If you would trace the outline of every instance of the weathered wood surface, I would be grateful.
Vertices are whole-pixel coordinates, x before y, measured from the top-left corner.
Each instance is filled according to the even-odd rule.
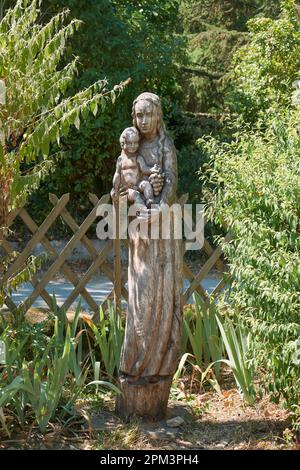
[[[99,270],[114,284],[115,276],[107,261],[107,257],[113,249],[113,240],[107,240],[99,252],[85,234],[96,218],[97,207],[104,203],[109,203],[110,195],[105,195],[100,198],[93,194],[88,194],[94,208],[80,227],[65,207],[69,199],[69,194],[64,195],[59,199],[56,195],[50,194],[49,198],[54,207],[39,228],[27,211],[22,207],[10,213],[8,217],[8,227],[12,225],[16,217],[20,218],[32,234],[30,241],[10,266],[1,281],[3,286],[12,277],[17,274],[29,257],[37,244],[41,243],[47,252],[52,263],[47,272],[40,278],[37,272],[30,281],[35,289],[22,304],[16,305],[7,293],[5,302],[9,309],[14,312],[19,306],[24,315],[37,298],[41,295],[51,310],[54,301],[45,289],[47,285],[59,271],[74,285],[74,289],[64,303],[63,308],[67,310],[79,294],[83,297],[93,312],[97,320],[100,307],[86,289],[86,285],[92,276]],[[62,253],[58,254],[45,234],[58,217],[62,218],[65,223],[72,229],[73,236]],[[81,278],[68,266],[68,257],[72,250],[78,242],[82,243],[88,251],[92,259],[92,264],[86,273]],[[127,301],[128,295],[125,283],[120,280],[118,293],[120,302],[122,297]],[[1,247],[9,255],[14,251],[10,243],[5,239],[1,239]],[[108,300],[113,300],[114,288],[106,297],[102,303],[103,308],[106,309]]]
[[[69,241],[62,251],[59,256],[54,262],[48,270],[43,276],[35,290],[31,294],[26,301],[24,305],[26,310],[28,310],[40,293],[59,270],[67,258],[89,228],[96,218],[97,206],[95,206],[81,225],[78,230]],[[90,272],[88,277],[86,272],[85,278],[88,279],[92,276],[96,268],[93,269],[91,274]],[[99,256],[98,265],[102,264],[101,263],[101,256]],[[80,292],[76,285],[75,290],[77,289]],[[82,284],[79,286],[83,288]],[[99,203],[100,206],[100,200]]]
[[[61,271],[66,277],[73,285],[77,285],[79,281],[78,277],[70,268],[67,263],[66,263],[61,266]],[[20,216],[24,222],[33,234],[39,229],[37,225],[30,216],[24,209],[20,214]],[[55,250],[45,235],[41,240],[42,244],[51,258],[55,260],[59,257],[59,255],[56,250]],[[81,293],[83,297],[92,309],[97,309],[98,307],[87,291],[84,288]],[[43,297],[51,309],[53,303],[52,299],[45,290],[41,293],[46,292],[48,298]],[[33,286],[36,287],[36,286],[38,282]],[[58,197],[56,202],[58,202]]]
[[[116,308],[120,311],[121,299],[128,301],[128,292],[126,287],[127,277],[121,271],[121,245],[128,250],[128,240],[121,240],[116,252],[114,271],[106,260],[113,248],[113,241],[107,240],[100,255],[85,232],[78,242],[82,243],[87,250],[92,260],[92,265],[83,278],[73,272],[68,263],[68,255],[65,254],[63,263],[56,264],[55,268],[43,283],[44,287],[40,288],[41,277],[39,271],[30,281],[33,286],[51,309],[53,300],[46,290],[47,285],[59,271],[73,284],[74,289],[64,303],[64,308],[68,309],[78,294],[82,296],[94,314],[94,319],[98,318],[100,305],[96,302],[86,289],[86,285],[93,274],[99,270],[113,283],[113,288],[102,302],[102,307],[106,310],[108,301],[114,301]],[[80,227],[68,211],[66,205],[69,195],[64,195],[60,200],[56,195],[50,194],[49,198],[54,207],[40,228],[23,206],[8,215],[8,227],[11,227],[16,217],[20,218],[32,234],[32,238],[23,251],[12,264],[2,280],[2,285],[11,277],[18,273],[36,245],[41,243],[53,264],[61,256],[49,241],[46,231],[59,217],[68,225],[75,235]],[[217,267],[222,273],[225,269],[224,264],[220,258],[221,252],[220,248],[213,249],[208,240],[204,239],[203,251],[208,255],[208,262],[202,268],[199,274],[194,274],[185,262],[183,265],[183,276],[191,282],[189,288],[182,293],[181,304],[186,303],[189,297],[193,292],[197,292],[205,302],[209,302],[211,295],[216,296],[224,286],[224,280],[222,280],[210,295],[202,288],[200,281],[206,277],[212,267]],[[89,194],[89,198],[94,207],[100,203],[108,203],[111,195],[105,195],[99,199],[95,194]],[[3,250],[9,255],[14,251],[11,244],[8,240],[1,238],[0,243]],[[5,303],[12,312],[18,307],[7,292]],[[29,299],[21,306],[24,314],[37,297],[35,294],[34,299]],[[181,197],[178,202],[182,205],[186,202],[186,195]],[[229,236],[225,240],[230,240]]]
[[[80,240],[87,250],[92,260],[93,264],[84,279],[80,278],[78,274],[74,273],[68,263],[68,256],[66,256],[61,266],[46,280],[45,287],[40,290],[40,294],[51,310],[53,300],[46,290],[47,283],[51,281],[59,271],[73,284],[74,288],[63,307],[68,309],[77,294],[81,294],[96,318],[98,318],[99,306],[86,289],[86,285],[92,275],[99,270],[112,282],[114,287],[102,303],[103,308],[107,308],[107,300],[114,300],[116,308],[120,309],[122,299],[128,302],[128,292],[125,286],[127,279],[121,272],[120,268],[112,270],[107,259],[113,247],[113,243],[110,239],[105,243],[101,256],[85,233]],[[10,228],[17,216],[30,231],[32,235],[30,243],[10,267],[10,269],[1,280],[2,284],[19,271],[22,267],[25,258],[26,262],[33,249],[40,242],[48,254],[51,262],[55,262],[60,256],[49,240],[46,233],[42,234],[39,227],[23,206],[8,215],[8,224]],[[209,302],[211,295],[216,296],[224,286],[224,280],[222,280],[210,295],[202,288],[200,282],[207,274],[212,267],[218,268],[222,273],[225,269],[224,264],[220,258],[221,250],[217,247],[217,254],[205,238],[203,248],[208,257],[208,262],[204,273],[199,276],[191,271],[187,264],[183,262],[183,275],[191,284],[188,289],[182,293],[182,303],[185,304],[192,292],[197,292],[205,302]],[[50,226],[60,217],[70,228],[75,235],[80,227],[68,211],[64,204],[68,199],[68,195],[63,195],[63,204],[61,205],[60,200],[56,195],[50,194],[49,198],[54,208],[60,207],[53,219],[53,210],[46,219],[48,227],[50,215]],[[109,202],[110,196],[106,195],[99,199],[95,194],[89,194],[89,198],[94,207],[98,204],[100,199],[105,203]],[[0,245],[7,254],[11,254],[14,250],[10,242],[5,239],[0,239]],[[16,310],[17,306],[7,293],[5,303],[11,311]],[[41,278],[38,272],[30,281],[35,290],[38,286]],[[128,240],[122,240],[118,247],[121,251],[121,243],[127,250],[129,245]],[[26,308],[30,307],[30,302],[26,302],[22,307],[22,311],[26,312]],[[178,202],[182,205],[186,202],[186,196],[182,196]],[[119,266],[121,254],[119,250],[117,257]]]
[[[38,243],[42,244],[49,255],[51,264],[45,273],[34,275],[31,281],[35,291],[24,301],[23,312],[25,313],[40,295],[52,308],[52,300],[45,288],[60,270],[75,287],[62,306],[67,310],[78,295],[82,295],[94,313],[94,317],[98,318],[99,307],[86,288],[87,283],[99,269],[113,284],[113,288],[102,304],[105,309],[108,300],[114,299],[116,310],[121,312],[121,299],[128,300],[127,316],[125,337],[120,366],[120,387],[123,393],[117,400],[116,410],[126,420],[138,415],[146,419],[160,419],[165,415],[172,378],[178,363],[180,351],[182,306],[194,292],[198,293],[206,303],[210,301],[210,295],[201,287],[201,282],[215,265],[222,273],[226,267],[221,259],[222,251],[219,245],[215,250],[205,238],[202,250],[207,254],[208,259],[197,274],[193,273],[186,263],[183,263],[183,246],[181,241],[172,239],[144,240],[138,236],[132,236],[130,240],[107,240],[98,252],[86,234],[97,217],[97,209],[101,204],[109,202],[109,194],[99,199],[96,195],[89,194],[89,198],[94,207],[80,226],[67,210],[69,195],[65,194],[60,199],[53,195],[48,196],[54,207],[39,228],[23,206],[9,214],[8,220],[10,226],[18,216],[29,229],[32,235],[31,239],[6,272],[2,281],[2,286],[20,270]],[[142,96],[134,104],[134,125],[139,129],[142,136],[139,153],[148,167],[161,168],[160,181],[164,182],[161,193],[156,196],[156,204],[176,202],[177,170],[175,149],[164,128],[159,98],[154,95]],[[47,237],[47,231],[59,217],[71,228],[72,236],[62,252],[58,254]],[[74,273],[68,263],[68,258],[77,243],[82,243],[88,251],[92,260],[90,267],[81,277]],[[128,281],[129,295],[125,286],[126,278],[122,277],[121,262],[121,243],[128,247]],[[1,247],[8,253],[12,253],[12,245],[6,240],[0,239]],[[114,271],[106,259],[114,247]],[[6,303],[12,311],[17,307],[7,292]],[[217,296],[224,286],[224,279],[216,287],[211,295]],[[190,281],[189,286],[183,293],[182,288],[183,275]],[[229,233],[224,241],[230,241]],[[182,198],[181,203],[187,202]]]
[[[222,254],[222,249],[220,244],[212,253],[209,258],[202,267],[198,274],[192,277],[190,275],[190,281],[191,279],[190,285],[183,294],[183,302],[186,303],[189,298],[195,290],[197,290],[199,285],[201,289],[200,282],[206,277],[210,271],[214,266],[219,261]],[[228,233],[225,237],[224,240],[225,243],[228,243],[232,238],[231,234]],[[215,288],[215,295],[221,288],[221,284]]]
[[[68,203],[69,199],[69,194],[64,194],[60,199],[57,204],[46,218],[42,224],[38,229],[22,252],[19,255],[13,264],[9,268],[1,280],[3,284],[11,277],[11,275],[18,271],[23,264],[25,263],[35,247],[41,240],[56,219],[63,207]]]
[[[119,202],[116,200],[114,203],[115,216],[116,220],[116,236],[114,240],[114,301],[115,307],[119,315],[121,312],[121,283],[122,279],[121,262],[121,251],[120,228],[120,222],[119,218],[120,214]]]
[[[177,366],[180,354],[182,305],[181,304],[182,276],[182,244],[180,240],[170,239],[144,239],[138,231],[132,233],[129,242],[128,288],[129,293],[125,335],[120,365],[120,376],[119,383],[123,394],[117,398],[116,412],[126,420],[136,416],[146,419],[159,420],[165,417],[172,378]],[[159,167],[164,173],[164,182],[161,193],[154,202],[172,204],[176,200],[177,174],[177,163],[174,145],[165,132],[160,101],[156,94],[144,93],[135,100],[133,109],[134,124],[140,132],[142,137],[138,153],[149,168]]]
[[[125,422],[129,421],[133,416],[141,417],[145,420],[154,421],[165,419],[168,402],[170,389],[172,382],[173,376],[161,377],[157,382],[147,382],[142,380],[138,383],[132,383],[126,378],[119,377],[119,387],[123,395],[118,395],[116,402],[116,412]]]
[[[128,289],[128,304],[125,335],[120,364],[119,385],[122,393],[116,400],[116,412],[126,421],[133,417],[140,417],[144,419],[159,420],[165,416],[172,379],[180,358],[182,308],[193,292],[197,292],[206,303],[211,299],[200,283],[215,265],[224,271],[224,265],[221,259],[222,250],[220,245],[214,250],[207,240],[203,239],[203,233],[196,234],[196,239],[209,258],[196,276],[183,261],[182,242],[171,237],[170,239],[144,239],[136,232],[130,236],[129,244]],[[161,178],[164,182],[161,192],[154,202],[159,205],[166,203],[170,205],[176,202],[177,172],[176,152],[173,144],[165,132],[160,101],[158,97],[151,93],[143,93],[133,103],[133,124],[139,130],[142,137],[138,151],[148,168],[162,168]],[[182,292],[183,274],[191,283],[186,290]],[[214,290],[213,295],[217,294],[225,284],[222,280]],[[192,219],[189,215],[188,226],[192,226]],[[231,236],[227,235],[224,241],[229,241]],[[170,233],[174,234],[172,221]],[[144,196],[145,207],[148,201]],[[139,196],[143,201],[143,193]],[[137,222],[140,216],[136,216]],[[131,190],[129,185],[128,194]]]

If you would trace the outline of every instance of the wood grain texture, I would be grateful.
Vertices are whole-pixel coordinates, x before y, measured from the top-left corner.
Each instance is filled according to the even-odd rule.
[[[183,256],[181,240],[175,240],[173,236],[173,220],[171,216],[170,239],[160,239],[143,238],[139,231],[130,232],[129,247],[128,288],[129,293],[125,335],[120,364],[119,385],[122,392],[116,403],[116,412],[126,421],[133,417],[139,417],[145,420],[160,420],[165,416],[172,379],[179,361],[181,337],[181,314],[182,264]],[[160,99],[152,93],[143,93],[134,102],[134,124],[140,131],[142,138],[138,152],[149,167],[160,166],[164,175],[164,184],[160,194],[154,201],[159,204],[171,204],[176,201],[177,175],[177,164],[176,153],[172,140],[166,135],[162,117]],[[149,225],[148,235],[151,233],[151,221]]]
[[[164,377],[160,377],[156,382],[152,383],[145,380],[137,383],[132,383],[126,378],[120,378],[118,385],[122,393],[122,394],[117,397],[116,406],[116,412],[125,422],[129,421],[133,417],[141,418],[145,421],[156,421],[164,419],[166,415],[169,394],[173,376],[166,376]]]

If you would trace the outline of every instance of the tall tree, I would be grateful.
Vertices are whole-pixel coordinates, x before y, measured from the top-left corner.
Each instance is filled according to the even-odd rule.
[[[190,65],[184,69],[185,73],[186,106],[190,112],[217,112],[224,111],[224,100],[228,83],[227,75],[233,55],[248,39],[247,28],[247,21],[252,17],[266,14],[276,17],[280,10],[280,0],[256,0],[252,1],[244,0],[181,0],[181,11],[183,27],[183,32],[188,36]]]

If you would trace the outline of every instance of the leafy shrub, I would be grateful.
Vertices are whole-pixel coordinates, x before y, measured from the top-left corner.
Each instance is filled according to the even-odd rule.
[[[300,109],[296,96],[292,102],[292,83],[299,74],[299,61],[300,33],[294,1],[286,0],[282,2],[282,14],[278,20],[257,19],[250,22],[251,40],[247,49],[241,51],[235,68],[237,88],[246,99],[241,102],[240,112],[235,123],[237,131],[231,143],[225,143],[212,139],[201,142],[211,156],[210,172],[206,179],[206,199],[208,203],[208,213],[213,220],[234,234],[233,241],[222,247],[229,260],[233,288],[230,292],[228,309],[234,311],[243,327],[250,331],[250,356],[257,373],[261,393],[268,391],[276,401],[283,397],[287,405],[292,407],[299,402],[300,386],[299,356],[297,352],[300,329],[299,313],[300,309],[300,165],[299,124]],[[254,130],[248,125],[252,119]]]
[[[67,135],[72,125],[79,129],[82,120],[86,119],[90,113],[97,115],[98,110],[106,106],[108,100],[115,100],[117,94],[124,86],[117,86],[111,91],[106,90],[107,80],[98,80],[86,88],[66,97],[66,92],[72,83],[77,71],[78,58],[74,58],[61,69],[61,61],[65,53],[67,41],[80,27],[80,21],[73,19],[68,21],[68,13],[65,9],[44,24],[39,24],[39,0],[18,0],[16,6],[8,11],[0,23],[0,42],[1,46],[0,65],[0,74],[4,92],[0,111],[1,131],[0,160],[1,164],[0,179],[1,190],[0,213],[7,212],[8,208],[15,208],[27,194],[37,187],[42,177],[48,173],[54,161],[49,157],[50,144],[56,142],[59,146],[61,137]],[[31,164],[30,168],[23,174],[23,163]],[[6,220],[0,220],[1,228]]]
[[[0,339],[6,344],[6,361],[0,370],[0,420],[9,435],[9,431],[5,423],[5,416],[11,413],[17,416],[19,424],[23,425],[35,420],[42,432],[46,432],[49,422],[58,418],[63,421],[77,414],[74,407],[75,401],[88,385],[95,385],[105,387],[117,392],[119,391],[113,384],[99,379],[99,373],[95,381],[87,383],[91,367],[93,363],[93,353],[85,352],[83,346],[83,335],[86,331],[79,320],[80,304],[76,310],[72,324],[70,325],[65,312],[57,306],[54,301],[53,314],[41,324],[31,325],[24,323],[16,329],[11,325],[6,326],[0,335]],[[52,328],[48,330],[52,322]]]
[[[211,176],[210,181],[214,183],[216,189],[206,195],[210,200],[210,213],[214,220],[227,226],[234,233],[234,240],[223,248],[229,260],[233,283],[232,302],[242,321],[251,331],[253,359],[260,371],[261,386],[277,398],[284,395],[289,405],[299,398],[300,385],[299,362],[295,354],[300,331],[299,313],[300,309],[300,243],[299,230],[300,202],[300,149],[298,133],[299,108],[289,116],[274,119],[265,134],[241,132],[231,144],[220,144],[214,141],[207,144],[213,157]]]
[[[295,0],[282,0],[281,5],[281,13],[278,19],[259,17],[249,20],[247,24],[250,32],[249,42],[237,52],[234,59],[232,77],[234,90],[230,104],[233,110],[243,117],[243,119],[253,123],[259,120],[265,121],[271,112],[276,113],[281,107],[290,105],[290,98],[292,83],[299,77],[300,63],[300,10],[297,6]]]

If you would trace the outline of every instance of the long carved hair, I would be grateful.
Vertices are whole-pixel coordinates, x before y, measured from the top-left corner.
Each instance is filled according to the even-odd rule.
[[[134,101],[132,110],[133,124],[137,129],[137,122],[135,112],[135,106],[137,102],[142,100],[150,102],[156,109],[158,118],[157,123],[157,132],[159,136],[159,156],[161,161],[163,161],[164,144],[167,135],[165,125],[163,121],[163,116],[160,98],[156,94],[148,92],[141,93]]]

